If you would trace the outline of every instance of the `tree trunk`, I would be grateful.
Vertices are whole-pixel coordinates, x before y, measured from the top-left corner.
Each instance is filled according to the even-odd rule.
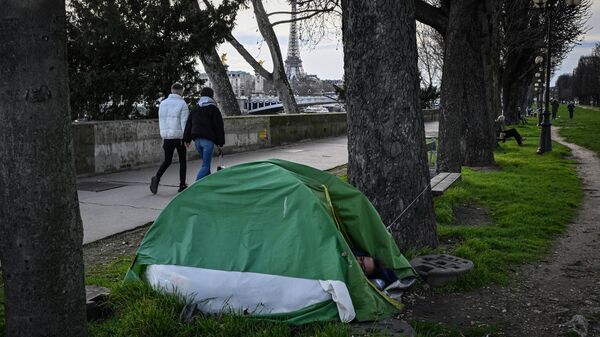
[[[71,138],[68,79],[66,56],[65,4],[62,0],[29,1],[8,0],[3,2],[0,17],[0,107],[0,157],[3,161],[0,171],[1,200],[0,207],[0,250],[4,280],[5,300],[6,336],[87,336],[82,245],[83,233],[78,204]]]
[[[503,85],[502,98],[504,111],[503,113],[508,124],[517,123],[518,121],[518,110],[520,107],[522,115],[524,114],[528,104],[528,83],[531,83],[531,76],[528,76],[523,79],[518,78],[510,79],[503,79]]]
[[[343,37],[348,120],[349,181],[366,195],[379,212],[384,223],[391,228],[392,234],[401,249],[436,246],[437,240],[425,144],[424,121],[420,112],[414,5],[413,1],[361,1],[343,0]]]
[[[438,162],[439,171],[460,172],[461,163],[468,166],[483,166],[493,164],[494,139],[493,122],[490,109],[495,109],[494,103],[487,101],[495,98],[490,97],[497,89],[486,89],[490,84],[485,82],[496,77],[493,70],[485,67],[492,67],[493,61],[484,61],[487,56],[494,54],[490,51],[484,51],[484,34],[489,33],[481,28],[486,24],[482,22],[481,9],[482,4],[477,0],[452,1],[448,17],[448,25],[445,38],[445,51],[441,90],[441,104],[439,130],[440,143]]]
[[[483,70],[483,78],[479,85],[485,89],[484,109],[479,111],[472,111],[476,114],[470,118],[477,123],[466,122],[466,150],[463,160],[463,164],[469,166],[485,166],[495,164],[494,157],[494,151],[496,147],[496,141],[494,125],[494,119],[501,114],[501,99],[499,66],[500,60],[499,37],[499,15],[501,2],[494,0],[478,1],[477,14],[481,47],[481,59]],[[474,134],[474,137],[467,137]]]
[[[207,53],[203,53],[199,56],[206,71],[215,91],[216,100],[218,103],[221,111],[228,116],[241,115],[241,110],[230,82],[227,73],[215,48],[213,48]]]
[[[285,69],[280,47],[275,33],[272,27],[262,3],[262,0],[252,0],[254,11],[260,32],[269,48],[273,64],[273,73],[272,71],[274,85],[284,109],[284,113],[297,113],[299,112],[297,104],[287,77],[285,73]]]
[[[529,83],[531,83],[535,72],[534,58],[536,54],[535,49],[531,48],[523,48],[519,50],[514,50],[509,54],[505,56],[504,65],[504,70],[502,74],[502,91],[503,113],[508,123],[518,122],[518,106],[523,114],[528,104],[528,93]]]

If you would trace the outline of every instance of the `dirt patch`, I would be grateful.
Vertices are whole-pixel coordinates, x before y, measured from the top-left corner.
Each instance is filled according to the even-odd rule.
[[[578,172],[583,181],[584,188],[584,197],[582,207],[574,221],[552,248],[544,260],[538,263],[519,267],[511,277],[512,281],[506,286],[491,286],[465,293],[440,294],[424,289],[407,294],[403,299],[408,308],[401,317],[408,320],[424,320],[443,323],[460,329],[485,324],[497,326],[502,331],[498,336],[532,337],[575,336],[567,323],[576,315],[583,315],[589,323],[587,336],[600,336],[600,197],[600,161],[593,152],[565,142],[557,135],[553,134],[553,138],[570,147],[579,164]]]
[[[121,233],[84,245],[83,249],[84,261],[86,268],[107,264],[122,256],[134,256],[142,240],[150,225],[150,223],[132,230]]]
[[[438,240],[438,246],[437,248],[440,253],[449,253],[455,250],[455,248],[464,242],[464,239],[459,237],[451,236],[445,236],[443,237],[439,237]]]
[[[461,225],[476,226],[490,225],[494,224],[494,221],[489,210],[485,207],[480,205],[474,204],[468,204],[454,207],[453,211],[457,224]]]

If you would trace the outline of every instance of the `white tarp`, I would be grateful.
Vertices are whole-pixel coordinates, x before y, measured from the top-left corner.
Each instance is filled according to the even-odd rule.
[[[336,303],[341,322],[348,322],[354,319],[355,313],[348,289],[343,282],[335,280],[315,280],[247,272],[224,271],[172,265],[150,265],[146,271],[146,278],[151,286],[171,292],[178,292],[192,299],[203,312],[211,313],[232,312],[242,314],[264,315],[271,314],[290,313],[321,302],[332,300]]]

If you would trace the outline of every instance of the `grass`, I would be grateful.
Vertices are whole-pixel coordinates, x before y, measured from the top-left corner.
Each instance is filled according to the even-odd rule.
[[[92,284],[102,286],[111,289],[118,288],[123,282],[124,276],[133,261],[134,256],[122,256],[108,264],[86,268],[86,284]]]
[[[185,300],[180,296],[159,293],[144,283],[125,283],[113,289],[110,305],[115,314],[111,319],[89,324],[90,336],[104,337],[127,336],[161,337],[166,336],[190,337],[195,336],[218,337],[240,337],[244,336],[265,337],[309,336],[322,337],[342,337],[351,336],[350,326],[339,323],[319,323],[306,325],[300,328],[288,325],[282,322],[259,320],[250,317],[226,315],[203,315],[197,316],[190,322],[184,325],[178,322],[179,315],[185,304]],[[116,267],[113,271],[117,271],[121,267]]]
[[[569,119],[566,105],[561,105],[558,114],[559,118],[552,123],[558,126],[561,128],[560,135],[570,142],[577,144],[593,151],[600,157],[600,138],[598,135],[600,128],[600,108],[596,107],[586,107],[576,106],[573,119]]]

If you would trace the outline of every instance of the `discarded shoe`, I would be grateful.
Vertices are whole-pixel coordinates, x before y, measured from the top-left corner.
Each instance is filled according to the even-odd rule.
[[[156,195],[159,182],[158,178],[155,176],[153,176],[151,180],[150,189],[150,190],[154,195],[155,193]]]

